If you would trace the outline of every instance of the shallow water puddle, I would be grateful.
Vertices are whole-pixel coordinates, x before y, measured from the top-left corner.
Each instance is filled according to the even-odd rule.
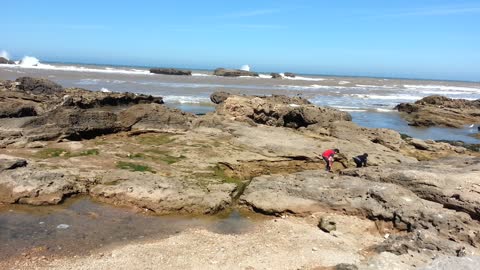
[[[142,214],[130,209],[118,208],[108,205],[95,202],[87,198],[69,199],[65,204],[58,206],[45,206],[39,207],[16,205],[0,207],[0,261],[11,257],[33,253],[37,255],[78,255],[87,254],[90,250],[121,242],[141,241],[146,239],[166,237],[191,228],[204,228],[220,234],[237,234],[246,232],[252,229],[256,218],[245,216],[236,211],[221,217],[154,216]]]

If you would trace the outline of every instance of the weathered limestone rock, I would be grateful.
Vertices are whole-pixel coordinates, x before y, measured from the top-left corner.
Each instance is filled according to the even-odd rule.
[[[217,107],[216,113],[220,115],[224,115],[237,120],[245,120],[249,119],[256,123],[272,126],[281,126],[293,128],[306,127],[310,125],[317,124],[325,126],[334,121],[340,120],[351,121],[351,116],[347,113],[335,109],[319,107],[303,103],[297,104],[292,102],[304,100],[299,98],[274,97],[268,98],[235,96],[231,96]]]
[[[465,125],[476,124],[480,124],[480,100],[473,101],[461,99],[451,99],[443,96],[433,95],[424,98],[413,103],[402,103],[396,106],[396,109],[401,112],[403,117],[412,125],[417,126],[442,126],[460,128]]]

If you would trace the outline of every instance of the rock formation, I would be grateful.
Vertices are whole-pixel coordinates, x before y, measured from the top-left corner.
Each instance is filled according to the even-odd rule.
[[[0,64],[15,64],[15,62],[7,59],[3,57],[0,57]]]
[[[278,73],[272,73],[270,74],[272,78],[273,79],[282,79],[282,76]]]
[[[214,70],[214,75],[218,76],[231,77],[249,76],[252,77],[257,77],[260,75],[257,73],[243,70],[231,69],[218,68]]]
[[[150,72],[155,74],[172,75],[176,75],[191,76],[192,74],[192,72],[188,70],[184,70],[169,68],[154,68],[150,69]]]
[[[467,125],[480,123],[480,100],[473,101],[462,99],[451,99],[443,96],[433,95],[424,98],[413,103],[402,103],[396,106],[397,110],[402,113],[401,115],[408,121],[410,125],[417,126],[441,126],[459,128]]]

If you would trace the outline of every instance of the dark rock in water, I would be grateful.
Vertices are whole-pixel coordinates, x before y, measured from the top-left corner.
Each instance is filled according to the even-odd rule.
[[[15,169],[20,167],[24,167],[27,165],[27,161],[23,159],[15,158],[0,158],[0,172],[7,170],[10,170]]]
[[[448,127],[461,128],[465,125],[480,123],[480,100],[451,99],[443,96],[436,95],[432,95],[419,100],[414,103],[401,103],[395,107],[409,123],[410,125],[417,126],[444,126]]]
[[[167,75],[179,75],[188,76],[192,75],[192,72],[188,70],[184,70],[169,68],[154,68],[150,69],[150,71],[151,73]]]
[[[260,75],[257,73],[248,71],[233,69],[229,69],[219,68],[214,71],[214,75],[218,76],[231,77],[248,76],[257,77]]]
[[[215,92],[210,95],[210,99],[213,103],[218,104],[219,104],[225,101],[228,97],[232,95],[231,93],[223,92]]]
[[[17,84],[18,82],[17,89],[23,91],[30,92],[34,94],[45,94],[47,95],[63,93],[64,91],[63,87],[60,85],[47,79],[39,78],[25,77],[21,77],[16,79]]]
[[[78,107],[84,109],[101,107],[106,106],[128,106],[138,104],[145,104],[152,103],[163,104],[163,100],[162,97],[154,97],[150,95],[139,94],[129,93],[107,93],[76,88],[72,88],[70,89],[66,89],[65,94],[69,96],[64,98],[64,105]]]
[[[293,73],[289,72],[285,72],[284,75],[285,77],[289,77],[294,78],[297,76]]]
[[[16,63],[3,57],[0,57],[0,64],[14,64]]]
[[[358,270],[358,267],[356,265],[352,264],[341,263],[343,264],[339,264],[335,266],[334,270]]]
[[[273,79],[280,79],[283,77],[278,73],[272,73],[270,74],[272,78]]]

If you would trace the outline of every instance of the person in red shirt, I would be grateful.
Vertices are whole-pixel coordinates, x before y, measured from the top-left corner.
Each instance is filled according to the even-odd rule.
[[[328,149],[322,153],[322,157],[326,163],[326,171],[331,172],[332,167],[334,159],[334,155],[340,152],[339,149]]]

